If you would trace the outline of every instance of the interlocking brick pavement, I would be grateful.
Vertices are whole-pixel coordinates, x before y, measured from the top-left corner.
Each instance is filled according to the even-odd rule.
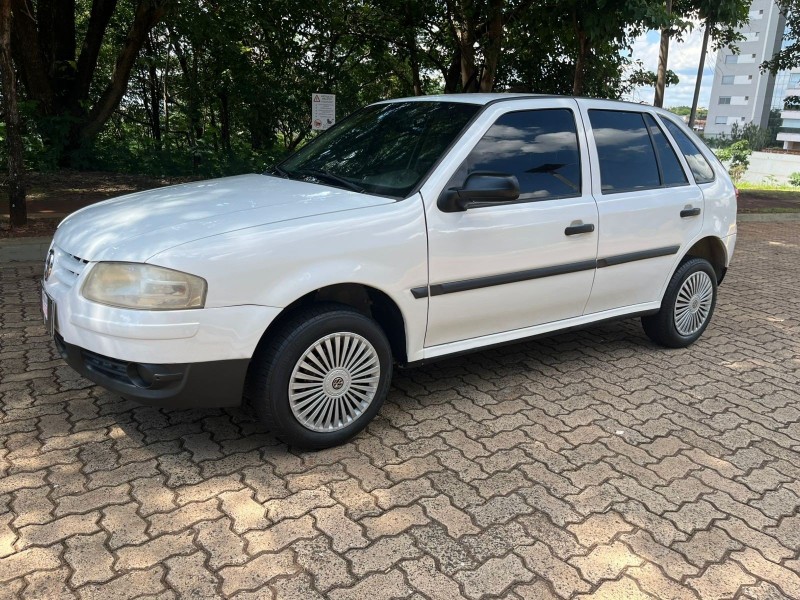
[[[396,375],[391,395],[377,420],[353,442],[331,451],[302,454],[280,445],[244,410],[159,410],[124,401],[80,378],[60,360],[41,327],[37,289],[40,265],[0,265],[0,598],[398,598],[576,598],[761,599],[800,598],[800,223],[742,223],[736,260],[722,288],[716,316],[703,338],[690,349],[671,351],[652,346],[633,319],[453,359]]]

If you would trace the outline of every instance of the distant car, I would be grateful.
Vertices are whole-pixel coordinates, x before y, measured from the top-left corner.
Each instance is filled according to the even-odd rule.
[[[346,118],[267,173],[231,177],[137,193],[90,206],[66,218],[56,232],[44,273],[42,304],[48,326],[62,355],[77,372],[122,396],[160,407],[225,407],[249,401],[278,438],[306,449],[338,445],[358,432],[376,415],[388,392],[394,363],[408,365],[610,319],[641,315],[646,335],[663,346],[684,347],[696,341],[707,327],[736,241],[736,198],[734,185],[714,155],[673,114],[645,106],[609,101],[542,96],[465,94],[386,101],[371,105]]]

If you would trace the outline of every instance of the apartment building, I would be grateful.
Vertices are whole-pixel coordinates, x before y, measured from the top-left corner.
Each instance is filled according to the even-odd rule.
[[[768,73],[761,73],[759,66],[763,61],[769,59],[780,49],[785,26],[785,18],[773,0],[753,0],[750,10],[748,23],[740,30],[745,39],[737,44],[739,51],[736,55],[730,49],[722,48],[717,54],[708,115],[705,131],[705,136],[716,136],[730,133],[735,122],[742,126],[753,123],[766,128],[773,99],[775,77]]]

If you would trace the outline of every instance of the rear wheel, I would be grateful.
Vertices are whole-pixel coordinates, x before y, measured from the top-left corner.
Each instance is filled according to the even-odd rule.
[[[642,317],[643,328],[650,339],[664,346],[676,348],[687,347],[696,341],[704,332],[710,321],[715,307],[717,295],[717,281],[715,272],[712,266],[707,260],[699,258],[690,258],[681,264],[673,276],[668,286],[659,313]]]
[[[262,420],[278,438],[291,445],[309,449],[320,449],[339,445],[362,430],[377,413],[387,394],[391,378],[392,360],[389,342],[380,327],[373,320],[345,305],[319,304],[299,311],[260,347],[253,359],[248,379],[247,396]]]

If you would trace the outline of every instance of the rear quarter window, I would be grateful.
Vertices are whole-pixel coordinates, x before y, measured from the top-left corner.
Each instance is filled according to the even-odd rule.
[[[709,183],[715,180],[715,176],[714,171],[710,164],[697,146],[683,130],[678,125],[667,118],[662,117],[662,121],[683,154],[694,176],[696,183]]]

